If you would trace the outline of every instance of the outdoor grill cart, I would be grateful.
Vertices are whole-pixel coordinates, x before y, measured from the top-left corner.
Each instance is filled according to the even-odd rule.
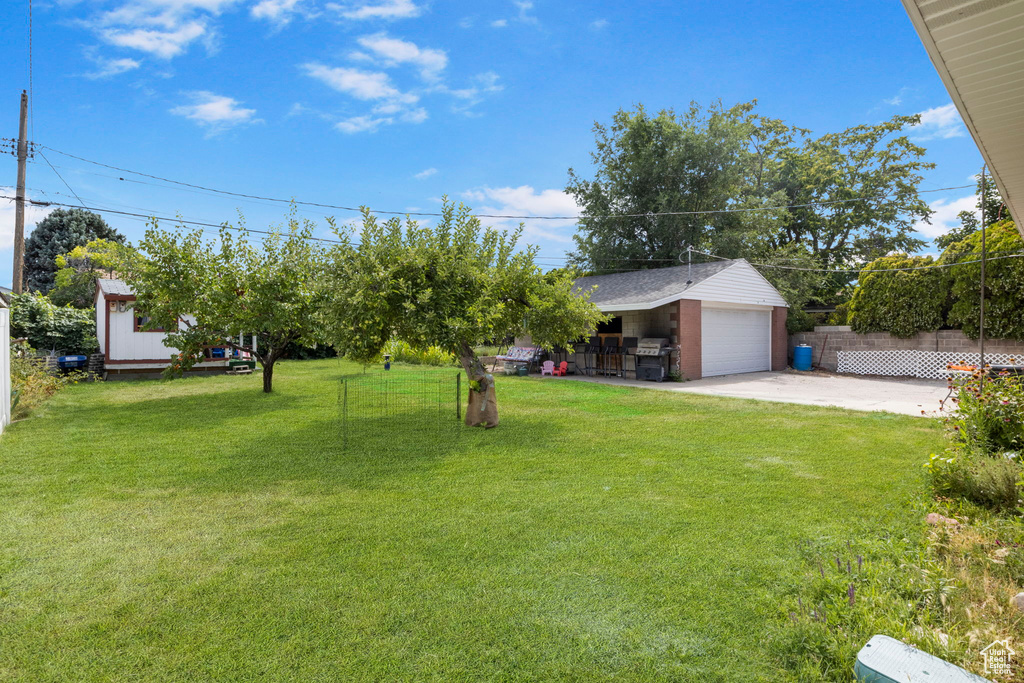
[[[636,372],[636,379],[641,380],[662,382],[668,375],[668,366],[672,351],[667,338],[641,338],[638,344],[634,356]]]

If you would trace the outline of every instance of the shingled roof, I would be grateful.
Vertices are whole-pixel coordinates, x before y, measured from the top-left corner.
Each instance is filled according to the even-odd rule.
[[[600,308],[634,306],[639,309],[645,309],[683,297],[686,291],[743,260],[737,259],[655,269],[582,277],[575,280],[574,285],[577,291],[596,286],[589,299]]]
[[[117,279],[98,278],[97,283],[100,290],[106,295],[135,295],[134,291],[128,284],[121,280]]]

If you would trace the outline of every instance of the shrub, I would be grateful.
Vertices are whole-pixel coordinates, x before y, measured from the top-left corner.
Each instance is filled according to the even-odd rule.
[[[43,357],[38,356],[27,344],[12,345],[11,354],[12,405],[11,407],[12,419],[20,419],[25,417],[52,395],[69,384],[76,383],[88,377],[86,373],[77,372],[69,373],[57,373],[48,371]]]
[[[385,344],[382,354],[390,354],[392,362],[439,366],[450,366],[456,362],[455,356],[436,346],[432,346],[422,350],[416,349],[404,342],[396,340],[391,340]]]
[[[1021,377],[1003,374],[985,379],[983,388],[981,382],[981,372],[977,369],[974,374],[959,387],[957,395],[953,400],[957,410],[944,420],[954,442],[987,453],[999,453],[1024,450],[1024,384]]]
[[[1020,313],[1024,306],[1024,258],[1002,258],[989,261],[986,265],[985,324],[987,337],[1024,341],[1024,317]],[[953,303],[948,315],[949,326],[960,328],[968,336],[975,339],[979,336],[979,319],[980,263],[966,263],[949,269]],[[987,249],[990,258],[1024,252],[1024,243],[1013,222],[1008,220],[992,224],[986,230]],[[981,233],[977,232],[965,239],[950,246],[943,255],[941,261],[947,263],[979,260],[981,256]]]
[[[948,280],[943,268],[911,271],[895,271],[896,268],[917,268],[934,264],[930,256],[910,256],[899,254],[875,259],[863,269],[848,308],[849,323],[857,333],[887,332],[897,337],[908,338],[920,332],[937,330],[943,325],[948,298]]]
[[[26,338],[31,347],[42,350],[56,350],[71,354],[89,354],[99,350],[93,310],[83,310],[68,306],[58,307],[45,296],[37,293],[26,293],[11,296],[11,335],[16,338]]]
[[[967,501],[997,512],[1013,512],[1020,503],[1020,483],[1024,470],[1016,453],[1000,454],[996,456],[975,452],[963,447],[953,447],[941,454],[932,454],[925,466],[928,473],[933,491],[939,496]]]

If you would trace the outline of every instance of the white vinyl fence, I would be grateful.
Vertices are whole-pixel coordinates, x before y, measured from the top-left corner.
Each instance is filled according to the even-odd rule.
[[[933,379],[945,378],[948,374],[946,365],[953,364],[976,365],[980,363],[980,353],[935,352],[912,350],[881,350],[877,351],[838,351],[838,373],[890,376],[902,376]],[[989,354],[985,353],[985,365],[1018,365],[1024,363],[1024,358],[1002,353]]]
[[[5,307],[0,307],[0,433],[11,421],[11,383],[10,360],[10,310]]]

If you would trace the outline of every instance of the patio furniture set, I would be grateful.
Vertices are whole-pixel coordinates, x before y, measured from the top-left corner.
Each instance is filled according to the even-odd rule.
[[[592,376],[604,376],[627,377],[627,373],[640,380],[662,381],[668,377],[668,365],[672,350],[667,338],[639,338],[608,335],[603,338],[597,335],[576,343],[569,348],[558,347],[550,350],[545,350],[538,347],[512,347],[507,353],[496,356],[496,361],[503,361],[506,374],[525,375],[539,368],[541,375],[562,376],[573,374]],[[630,368],[629,358],[633,361]]]

